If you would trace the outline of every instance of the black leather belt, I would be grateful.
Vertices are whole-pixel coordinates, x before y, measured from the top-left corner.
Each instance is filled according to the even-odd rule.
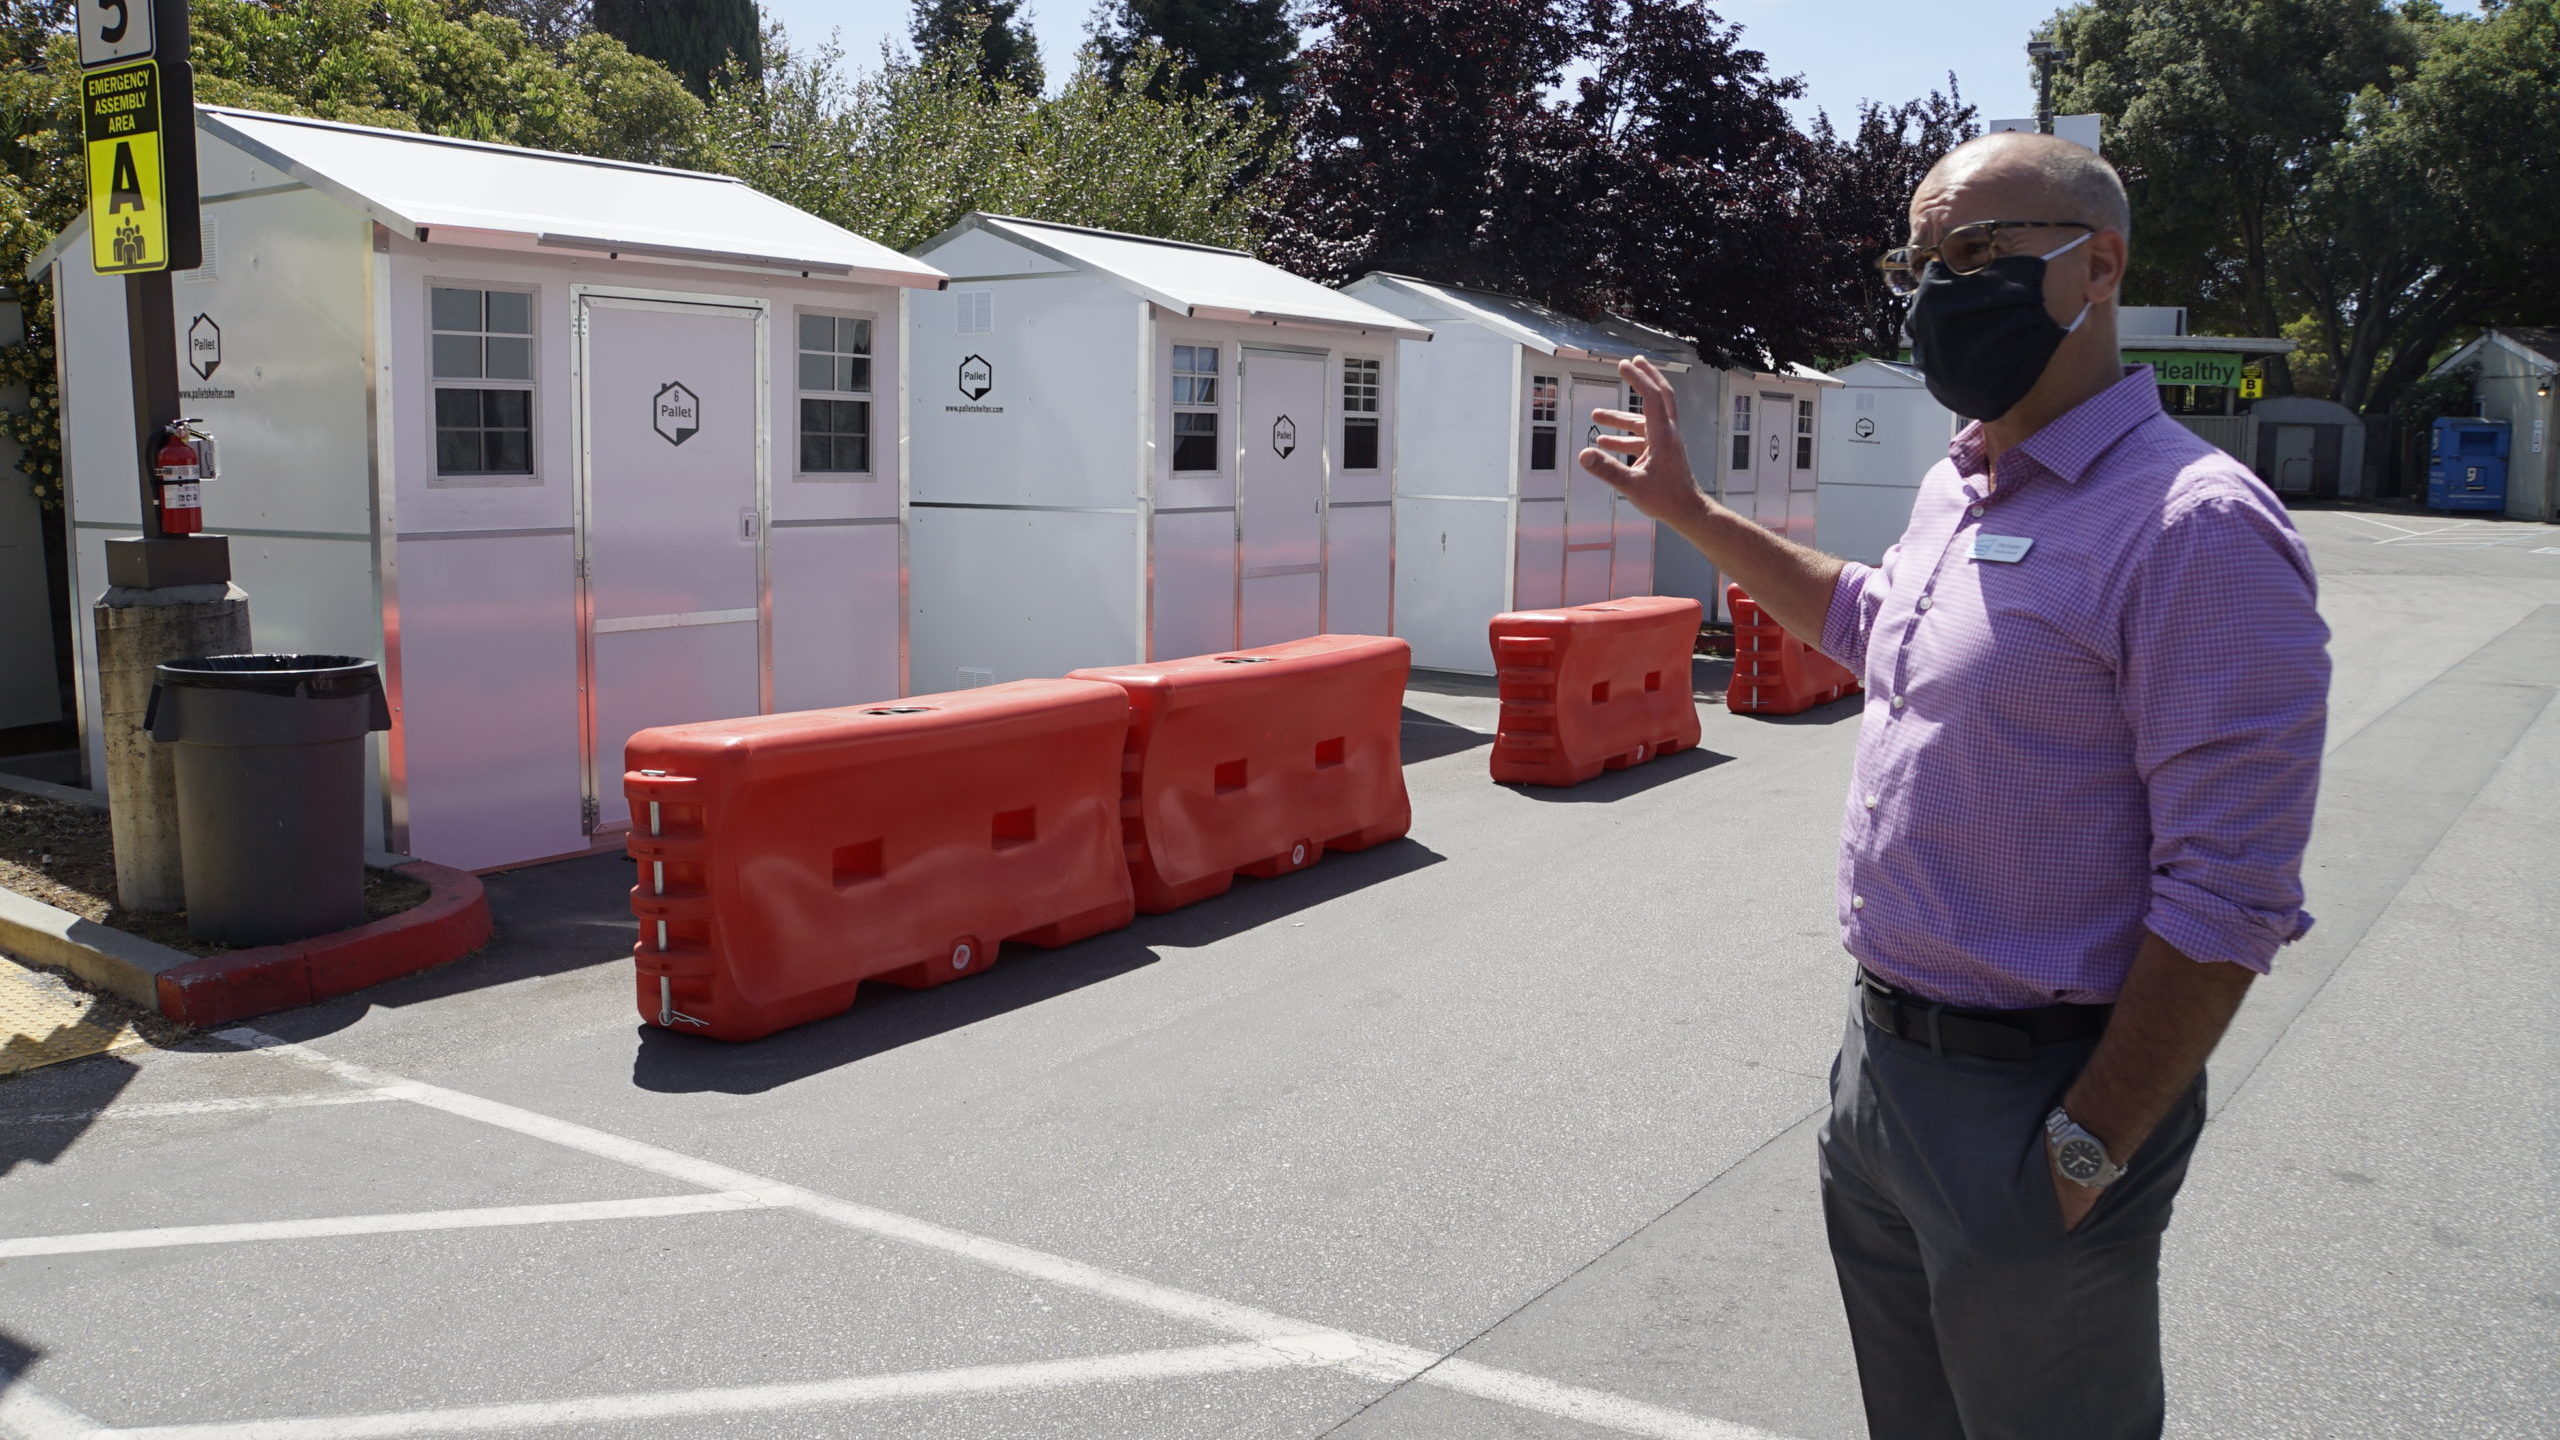
[[[2020,1010],[1973,1010],[1947,1006],[1901,992],[1861,968],[1857,981],[1865,1020],[1886,1033],[1930,1047],[1934,1054],[1952,1052],[1999,1060],[2030,1060],[2034,1046],[2088,1039],[2103,1033],[2114,1006],[2105,1004],[2060,1004]]]

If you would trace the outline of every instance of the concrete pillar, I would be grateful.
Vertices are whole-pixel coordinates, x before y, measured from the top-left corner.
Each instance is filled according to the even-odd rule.
[[[251,651],[248,598],[237,585],[223,583],[148,589],[111,586],[94,606],[100,716],[120,906],[134,912],[173,912],[184,907],[173,763],[166,747],[155,744],[142,724],[159,663],[180,658]]]

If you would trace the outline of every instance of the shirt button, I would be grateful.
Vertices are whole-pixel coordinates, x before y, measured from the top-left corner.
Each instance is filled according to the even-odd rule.
[[[1985,507],[1979,503],[1970,507],[1970,514],[1975,517],[1982,517],[1985,513]]]
[[[1934,602],[1931,596],[1925,594],[1917,600],[1917,608],[1922,611],[1926,611],[1932,608]]]
[[[1851,906],[1853,910],[1863,910],[1865,903],[1863,896],[1853,895],[1851,902]]]
[[[1905,708],[1906,702],[1905,697],[1900,694],[1896,694],[1891,697],[1890,704],[1892,709],[1899,710]]]
[[[1880,798],[1878,794],[1870,792],[1864,798],[1865,809],[1873,810],[1878,807]]]

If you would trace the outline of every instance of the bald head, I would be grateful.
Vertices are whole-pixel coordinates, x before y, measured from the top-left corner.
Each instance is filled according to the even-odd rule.
[[[2130,235],[2130,214],[2124,186],[2114,167],[2096,152],[2059,137],[2028,132],[1996,132],[1968,141],[1941,158],[1923,181],[1913,199],[1913,218],[1917,223],[1929,198],[1953,191],[1996,194],[2008,205],[2044,206],[2041,213],[1996,217],[2072,220]]]

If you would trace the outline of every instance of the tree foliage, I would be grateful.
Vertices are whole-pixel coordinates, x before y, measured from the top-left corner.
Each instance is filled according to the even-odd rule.
[[[915,0],[910,35],[918,56],[929,63],[954,54],[971,56],[984,83],[1036,94],[1043,89],[1046,77],[1036,38],[1027,16],[1021,14],[1023,0]]]
[[[986,82],[979,57],[963,42],[911,60],[884,49],[874,70],[853,70],[833,44],[801,52],[778,47],[762,84],[722,89],[711,110],[705,163],[824,217],[902,250],[929,239],[973,208],[1227,246],[1246,243],[1254,191],[1241,180],[1267,161],[1276,127],[1254,110],[1237,116],[1206,97],[1179,95],[1160,83],[1175,62],[1160,50],[1141,50],[1128,73],[1138,82],[1124,91],[1108,84],[1100,58],[1089,49],[1057,97]]]
[[[1810,148],[1783,110],[1799,84],[1767,74],[1764,58],[1697,0],[1320,0],[1310,16],[1325,36],[1303,56],[1296,150],[1276,180],[1269,249],[1282,264],[1330,282],[1382,268],[1522,296],[1577,314],[1609,309],[1693,338],[1711,360],[1808,361],[1838,349],[1854,326],[1815,282],[1831,236],[1805,208]],[[1587,70],[1568,99],[1556,96],[1568,66]]]
[[[1840,308],[1844,336],[1832,358],[1846,359],[1861,355],[1894,356],[1903,348],[1902,326],[1909,301],[1892,293],[1872,261],[1883,252],[1905,242],[1909,198],[1932,166],[1951,149],[1980,133],[1977,109],[1963,100],[1952,73],[1945,91],[1889,107],[1869,100],[1861,105],[1855,131],[1840,135],[1826,113],[1817,117],[1812,137],[1815,154],[1807,208],[1829,230],[1828,263],[1820,287]]]
[[[596,29],[617,39],[633,53],[655,60],[680,77],[698,97],[708,98],[714,79],[731,67],[751,78],[762,71],[761,18],[755,0],[591,0],[592,24]]]
[[[2129,290],[2142,299],[2191,305],[2209,322],[2306,342],[2301,366],[2269,365],[2270,389],[2282,394],[2296,378],[2366,412],[2388,409],[2468,325],[2538,317],[2554,305],[2551,226],[2560,198],[2560,0],[2488,0],[2479,16],[2449,13],[2424,0],[2092,0],[2059,13],[2053,24],[2075,60],[2057,79],[2057,108],[2100,112],[2134,202],[2136,241]]]
[[[1289,0],[1118,0],[1096,16],[1092,34],[1107,77],[1114,86],[1126,88],[1128,71],[1150,44],[1162,47],[1175,61],[1170,78],[1186,92],[1207,95],[1233,107],[1257,105],[1267,114],[1287,115],[1293,107],[1295,63],[1300,38],[1291,18]]]

